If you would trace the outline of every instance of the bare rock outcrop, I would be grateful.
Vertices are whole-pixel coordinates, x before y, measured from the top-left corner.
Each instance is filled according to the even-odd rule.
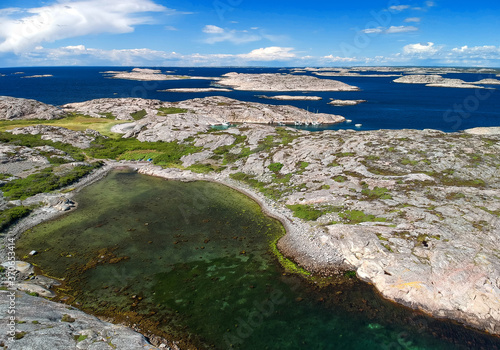
[[[188,109],[195,113],[209,116],[219,120],[234,123],[286,124],[290,125],[299,124],[333,124],[343,122],[345,118],[338,115],[310,112],[293,106],[281,105],[272,105],[248,102],[245,102],[221,96],[208,97],[183,101],[171,105]]]
[[[15,135],[20,134],[43,135],[40,137],[44,140],[49,140],[55,142],[60,142],[67,143],[82,149],[90,147],[90,145],[96,138],[102,136],[100,133],[94,130],[88,129],[84,132],[70,130],[62,127],[42,125],[36,125],[32,126],[16,128],[9,131]]]
[[[89,315],[72,307],[63,304],[55,303],[39,297],[33,297],[23,292],[7,291],[0,291],[0,342],[12,350],[28,350],[51,349],[56,350],[79,349],[110,349],[137,350],[142,349],[147,350],[160,349],[150,344],[144,336],[124,326],[101,321],[97,317]],[[12,300],[14,300],[15,310],[15,321],[10,319],[8,311]]]
[[[353,86],[337,81],[329,79],[322,79],[310,76],[299,76],[287,74],[252,74],[236,73],[235,72],[224,74],[218,83],[222,85],[230,86],[237,90],[260,91],[359,91],[358,87]]]
[[[0,96],[0,120],[36,119],[50,120],[55,119],[59,119],[64,116],[64,112],[57,107],[34,100],[21,98],[17,98],[5,96]]]
[[[106,98],[102,99],[98,99],[76,103],[71,103],[61,106],[66,111],[70,112],[81,113],[96,118],[102,118],[109,117],[120,120],[134,120],[131,114],[144,110],[147,115],[156,115],[158,108],[162,106],[162,102],[158,100],[135,98]]]
[[[454,79],[444,78],[439,75],[421,75],[417,74],[415,75],[406,75],[394,80],[394,82],[398,83],[413,84],[424,84],[429,87],[438,87],[461,88],[483,88],[485,87],[473,85],[475,83],[468,83],[460,79]]]

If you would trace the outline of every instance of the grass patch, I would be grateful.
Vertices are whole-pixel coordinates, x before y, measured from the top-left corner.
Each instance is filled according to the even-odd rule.
[[[174,114],[187,113],[188,111],[187,109],[172,107],[161,107],[157,109],[159,110],[158,111],[157,115],[160,116],[165,116],[170,114]]]
[[[153,163],[157,165],[167,166],[173,164],[181,164],[180,159],[182,156],[201,151],[203,147],[195,147],[190,143],[180,143],[176,141],[168,142],[141,142],[136,139],[109,139],[99,138],[87,149],[87,153],[94,158],[103,159],[140,160],[146,157],[151,158]]]
[[[321,210],[316,209],[314,206],[308,205],[296,204],[294,205],[287,205],[288,208],[293,211],[294,216],[304,220],[313,221],[317,220],[318,218],[324,214],[325,213]]]
[[[339,212],[339,217],[349,224],[358,224],[364,222],[386,222],[387,220],[386,218],[374,217],[376,216],[370,214],[368,215],[363,212],[364,211],[354,210],[351,210],[340,213]]]
[[[371,200],[378,199],[392,199],[392,197],[387,188],[380,187],[376,187],[372,190],[366,188],[361,191],[362,195],[364,195],[367,199]]]
[[[65,152],[72,157],[76,161],[85,161],[85,156],[82,150],[78,148],[71,145],[60,142],[55,142],[47,140],[42,140],[40,135],[14,135],[8,132],[0,132],[0,143],[7,143],[12,145],[29,147],[34,148],[32,147],[43,146],[48,145]]]
[[[138,120],[142,119],[143,117],[147,115],[147,114],[146,110],[142,109],[142,110],[134,112],[130,114],[133,119],[137,121]]]
[[[88,338],[88,336],[86,335],[75,335],[73,336],[75,340],[77,343],[82,341]]]
[[[5,184],[2,189],[5,196],[12,200],[20,199],[22,200],[39,193],[49,192],[59,188],[64,187],[73,183],[82,177],[88,174],[93,170],[103,165],[102,162],[96,162],[90,165],[82,165],[74,167],[70,171],[63,175],[57,175],[53,172],[54,168],[47,168],[38,173],[27,176],[29,177],[14,180]]]
[[[273,163],[268,166],[268,169],[275,173],[277,173],[282,169],[284,165],[282,163],[276,162],[277,163]]]

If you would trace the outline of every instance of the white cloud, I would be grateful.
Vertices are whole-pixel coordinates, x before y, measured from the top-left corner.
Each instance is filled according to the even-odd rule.
[[[388,34],[401,33],[405,33],[409,32],[418,31],[418,28],[413,26],[391,26],[384,32]]]
[[[417,27],[413,26],[392,26],[388,28],[381,27],[373,28],[368,28],[361,31],[362,33],[369,34],[386,34],[403,33],[416,31],[420,30]]]
[[[133,31],[135,25],[152,23],[151,17],[137,15],[149,12],[169,12],[167,8],[157,4],[150,0],[84,0],[78,1],[60,0],[52,5],[43,7],[26,9],[17,9],[3,12],[0,24],[0,52],[10,52],[19,53],[27,51],[44,42],[51,42],[62,39],[76,37],[90,34],[111,33],[125,33]],[[17,18],[7,17],[15,12]]]
[[[376,28],[368,28],[361,31],[362,32],[366,34],[378,34],[384,32],[384,29],[382,27],[378,27]]]
[[[172,26],[165,26],[164,29],[170,31],[178,31],[178,29],[176,27]]]
[[[256,49],[247,54],[241,54],[237,56],[250,61],[267,61],[284,60],[288,60],[294,58],[296,58],[296,54],[292,53],[293,48],[281,47],[274,46],[270,47]]]
[[[410,8],[410,5],[396,5],[394,6],[390,6],[389,9],[392,12],[400,12]]]
[[[435,47],[434,43],[430,42],[426,43],[428,44],[423,44],[419,43],[415,44],[411,44],[404,46],[403,51],[404,54],[409,55],[429,56],[433,55],[439,51],[439,48]]]
[[[355,62],[359,61],[359,59],[355,57],[342,57],[338,56],[328,55],[321,58],[330,62]]]
[[[409,17],[411,18],[406,18],[404,21],[404,22],[409,23],[418,23],[422,20],[421,19],[420,17]]]
[[[235,30],[228,30],[212,25],[206,25],[202,31],[210,36],[203,40],[206,44],[213,44],[221,42],[230,42],[234,44],[240,44],[252,42],[261,40],[263,38],[259,35],[255,34],[249,34],[247,30],[243,30],[239,31]]]
[[[203,29],[202,31],[205,33],[214,34],[219,34],[224,33],[224,29],[214,25],[206,25]]]
[[[436,6],[436,3],[433,1],[426,1],[426,6],[428,7],[432,7]]]

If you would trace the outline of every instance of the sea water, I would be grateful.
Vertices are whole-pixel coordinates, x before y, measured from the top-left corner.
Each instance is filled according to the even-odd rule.
[[[292,105],[309,111],[341,115],[353,122],[317,128],[307,127],[312,131],[327,129],[344,129],[367,130],[390,129],[434,129],[450,132],[476,127],[500,126],[500,100],[497,85],[486,86],[490,89],[427,87],[421,84],[406,84],[394,83],[395,74],[402,74],[404,70],[388,73],[382,77],[344,76],[318,78],[338,80],[359,87],[361,91],[339,92],[281,92],[243,91],[192,93],[161,92],[160,90],[175,88],[203,88],[212,87],[218,81],[197,79],[157,81],[136,81],[110,78],[102,73],[109,70],[118,71],[129,71],[134,67],[32,67],[28,68],[0,68],[0,88],[0,95],[34,99],[47,103],[57,105],[73,102],[79,102],[100,98],[130,97],[177,101],[218,95],[251,102]],[[218,78],[225,73],[232,72],[256,74],[265,73],[290,73],[290,71],[276,68],[185,68],[159,67],[163,71],[174,72],[169,74]],[[282,94],[304,96],[319,96],[324,99],[317,101],[284,101],[261,99],[259,95],[276,96]],[[498,79],[495,75],[472,73],[452,73],[443,77],[473,82],[488,78]],[[332,99],[366,100],[367,102],[354,106],[334,106],[327,104]],[[24,78],[27,76],[45,74],[54,75],[46,78]],[[363,124],[358,129],[354,124]]]
[[[57,298],[92,313],[113,318],[117,322],[133,323],[146,334],[150,332],[181,341],[185,348],[230,349],[500,349],[500,340],[449,322],[436,320],[383,299],[370,286],[351,277],[309,278],[287,272],[279,264],[271,249],[272,242],[284,234],[281,223],[263,214],[257,203],[237,191],[215,183],[168,181],[127,171],[114,171],[102,180],[82,190],[76,197],[78,209],[59,218],[42,224],[23,234],[18,243],[17,254],[37,266],[46,275],[62,279],[63,283]],[[32,257],[27,255],[32,249],[40,252]]]

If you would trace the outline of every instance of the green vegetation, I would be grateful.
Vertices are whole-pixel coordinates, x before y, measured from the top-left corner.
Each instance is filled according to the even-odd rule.
[[[321,208],[317,208],[311,205],[296,204],[294,205],[287,205],[288,208],[293,211],[294,216],[305,220],[312,221],[316,220],[323,215],[329,213],[334,212],[338,212],[342,209],[340,207],[326,206]]]
[[[0,212],[0,232],[14,223],[18,220],[30,214],[33,209],[29,207],[23,206],[16,206],[18,207],[9,208],[4,210]]]
[[[278,163],[273,163],[268,166],[268,169],[276,173],[277,173],[282,169],[284,165],[282,163],[276,162]]]
[[[312,274],[311,273],[299,266],[294,262],[291,260],[287,258],[279,251],[277,247],[277,244],[278,240],[282,237],[279,237],[270,243],[270,247],[272,252],[276,257],[283,268],[289,272],[299,274],[305,276],[309,276]]]
[[[187,109],[172,107],[167,107],[169,108],[164,107],[160,107],[159,109],[158,107],[158,116],[165,116],[170,114],[174,114],[187,113],[188,111]]]
[[[39,294],[36,292],[27,292],[25,293],[31,296],[38,297],[39,297]]]
[[[332,179],[337,182],[342,183],[348,180],[347,176],[339,175],[332,178]]]
[[[350,210],[339,213],[339,217],[349,224],[358,224],[364,222],[385,222],[388,220],[385,218],[380,218],[370,214],[370,215],[365,214],[363,211],[355,210]]]
[[[27,333],[28,332],[24,332],[24,331],[22,332],[15,332],[14,338],[17,340],[19,340],[23,338]]]
[[[0,132],[0,142],[18,146],[32,147],[43,146],[48,145],[65,152],[72,157],[76,161],[85,161],[85,156],[81,149],[78,148],[71,145],[60,142],[55,142],[47,140],[42,140],[40,135],[14,135],[8,132]],[[41,152],[45,157],[45,155],[50,156],[50,154],[44,154]]]
[[[345,276],[343,277],[352,278],[356,278],[357,274],[356,276],[356,271],[348,270],[350,271],[345,271],[343,275]]]
[[[376,187],[372,190],[366,188],[361,191],[362,195],[364,195],[368,200],[381,199],[392,199],[392,197],[387,188],[380,187]]]
[[[134,120],[139,120],[143,118],[143,117],[147,115],[147,114],[146,110],[142,109],[142,110],[134,112],[130,114],[131,116]]]
[[[240,181],[254,188],[268,197],[273,199],[277,199],[281,197],[282,193],[280,190],[275,187],[270,186],[266,187],[268,184],[261,182],[256,179],[254,175],[251,175],[240,172],[237,173],[231,174],[230,173],[230,177],[235,180]]]
[[[201,163],[196,163],[186,168],[187,169],[193,172],[198,173],[208,173],[214,171],[219,172],[226,168],[224,167],[218,167],[217,165]]]
[[[11,177],[13,176],[10,174],[4,173],[0,173],[0,180],[5,180]]]
[[[29,177],[14,180],[5,184],[2,189],[5,196],[10,198],[11,200],[20,199],[22,200],[39,193],[49,192],[56,189],[69,185],[86,175],[98,167],[102,166],[102,162],[96,162],[89,165],[82,165],[74,167],[66,173],[61,175],[56,175],[53,168],[47,168],[38,173],[27,176]]]
[[[61,321],[64,322],[72,323],[75,322],[75,319],[69,315],[68,314],[64,314],[62,317]]]
[[[152,159],[153,164],[166,166],[174,164],[180,164],[180,158],[185,155],[200,151],[202,147],[195,147],[190,143],[178,143],[177,141],[167,142],[141,142],[136,139],[112,139],[98,138],[92,144],[90,148],[86,150],[89,155],[95,158],[102,159],[136,160],[147,159]]]
[[[88,336],[86,335],[75,335],[73,336],[75,340],[77,343],[82,341],[88,338]]]
[[[315,208],[314,206],[308,205],[296,204],[294,205],[287,205],[288,208],[293,211],[293,215],[298,218],[310,221],[318,220],[317,219],[324,214],[324,212]]]

